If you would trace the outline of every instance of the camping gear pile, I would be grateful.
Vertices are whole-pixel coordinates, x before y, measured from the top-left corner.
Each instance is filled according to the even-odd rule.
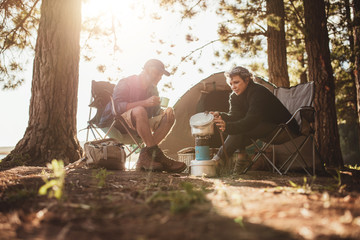
[[[210,155],[210,144],[209,139],[214,133],[214,124],[213,122],[214,118],[212,114],[203,112],[193,115],[190,119],[191,132],[195,139],[195,160],[192,160],[190,164],[190,174],[194,176],[201,176],[212,177],[216,175],[215,161],[211,160]]]

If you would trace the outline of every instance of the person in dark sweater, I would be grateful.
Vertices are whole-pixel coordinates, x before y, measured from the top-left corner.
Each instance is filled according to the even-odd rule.
[[[225,163],[226,156],[231,156],[237,150],[244,152],[246,146],[252,143],[250,139],[260,139],[270,137],[276,130],[279,123],[284,123],[290,119],[291,115],[284,105],[280,101],[277,97],[272,94],[267,88],[254,82],[252,74],[245,68],[238,66],[225,73],[227,81],[233,92],[230,94],[229,101],[230,105],[228,113],[222,112],[210,112],[214,117],[214,121],[219,129],[228,135],[224,143],[226,154],[222,146],[213,158],[217,166],[223,166]],[[290,123],[290,130],[296,133],[300,130],[295,118]]]

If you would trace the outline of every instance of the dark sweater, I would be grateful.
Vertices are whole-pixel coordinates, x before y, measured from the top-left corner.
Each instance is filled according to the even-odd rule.
[[[284,105],[265,87],[259,84],[250,81],[245,91],[239,95],[232,93],[229,100],[230,106],[228,113],[220,113],[221,116],[226,123],[226,128],[225,132],[231,135],[245,133],[255,128],[262,123],[269,123],[278,124],[287,122],[291,117],[291,115]],[[299,127],[295,119],[293,119],[289,125],[291,130],[298,134]]]

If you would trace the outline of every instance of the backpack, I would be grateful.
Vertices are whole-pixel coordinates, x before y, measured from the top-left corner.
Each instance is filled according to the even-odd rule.
[[[86,159],[86,164],[93,166],[102,167],[111,170],[125,170],[126,155],[123,144],[114,139],[111,138],[107,139],[99,140],[87,142],[84,144],[84,148]]]

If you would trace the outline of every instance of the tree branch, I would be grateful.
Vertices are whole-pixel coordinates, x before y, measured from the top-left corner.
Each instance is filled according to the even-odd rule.
[[[191,9],[186,10],[186,12],[190,12],[204,0],[198,0],[197,4],[196,2],[192,7],[189,8]],[[186,17],[184,14],[181,19],[181,21],[185,19]]]
[[[224,39],[216,39],[209,42],[193,50],[187,55],[183,57],[182,57],[180,62],[177,66],[181,65],[179,64],[186,61],[186,59],[187,59],[196,52],[197,52],[212,44],[216,42],[223,41],[227,41],[233,38],[249,37],[255,36],[264,35],[264,33],[254,32],[250,33],[245,33],[233,34],[228,36]]]
[[[305,24],[302,19],[293,2],[293,0],[290,0],[291,6],[293,7],[295,14],[297,18],[301,23],[302,24],[302,28],[304,28]]]
[[[34,10],[36,6],[39,1],[40,0],[35,0],[33,5],[30,9],[26,15],[21,21],[20,23],[15,26],[12,30],[8,32],[4,38],[7,39],[9,38],[9,36],[14,34],[20,29],[26,29],[23,26],[23,25],[27,19],[31,16],[31,14]],[[6,46],[6,40],[4,40],[4,43],[2,47],[1,48],[1,53],[2,53],[11,47],[12,44],[10,44]]]
[[[203,45],[198,48],[195,48],[197,49],[191,51],[189,54],[184,57],[182,57],[180,63],[183,62],[193,54],[198,51],[201,50],[209,45],[210,45],[216,42],[221,41],[220,39],[215,39],[217,40],[213,40]]]
[[[263,27],[257,23],[254,24],[257,26],[262,30],[263,30],[264,34],[266,34],[267,30]]]

